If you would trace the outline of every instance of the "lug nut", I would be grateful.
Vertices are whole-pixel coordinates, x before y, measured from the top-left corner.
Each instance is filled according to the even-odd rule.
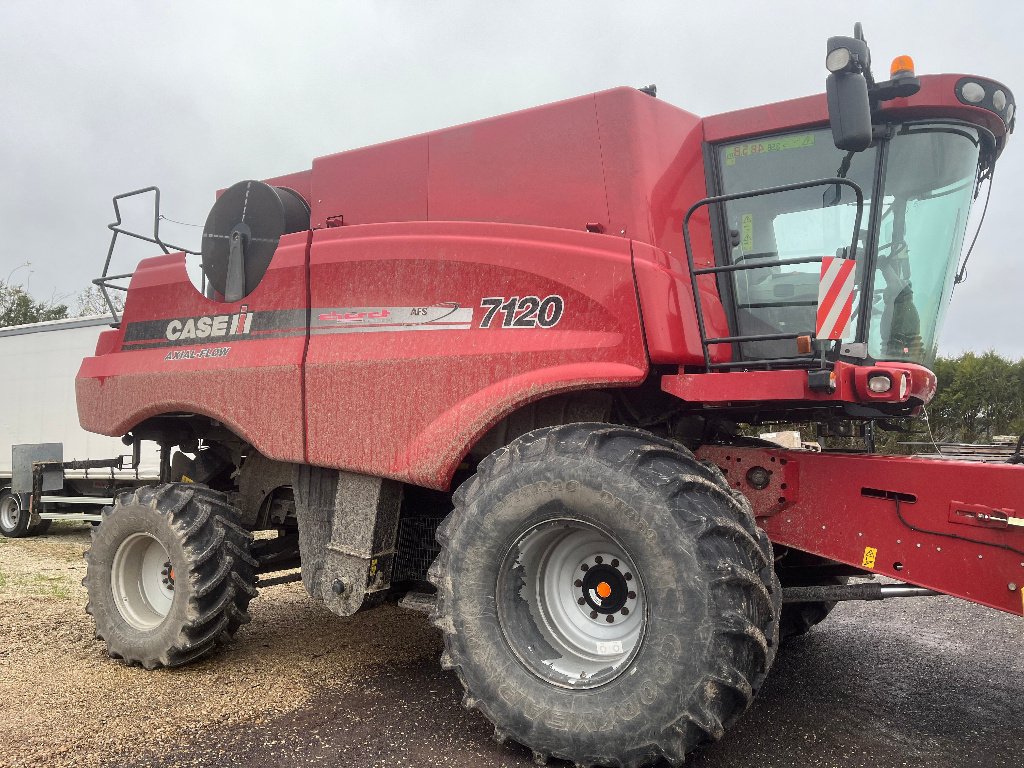
[[[581,585],[584,583],[580,580],[578,579],[574,581],[574,586],[578,588],[583,586]]]
[[[598,565],[599,564],[603,563],[603,558],[599,555],[595,557],[595,561]]]
[[[606,618],[606,622],[609,623],[613,623],[614,621],[614,616],[609,614]]]
[[[581,605],[585,605],[586,603],[586,599],[582,597],[578,598],[578,604]]]
[[[629,614],[629,610],[627,607],[623,607],[620,612],[624,616]]]
[[[619,562],[617,559],[613,559],[610,564],[611,566],[616,568],[619,566]]]
[[[590,616],[593,619],[597,619],[598,615],[598,612],[596,611],[591,611]]]
[[[343,581],[339,579],[335,579],[332,585],[332,591],[337,595],[342,595],[345,591],[345,585]]]
[[[636,599],[636,594],[634,591],[630,591],[627,595],[629,599],[634,600]]]
[[[588,571],[590,566],[586,563],[582,563],[581,570],[585,572]]]
[[[624,578],[628,581],[632,580],[633,576],[629,571],[624,574]]]

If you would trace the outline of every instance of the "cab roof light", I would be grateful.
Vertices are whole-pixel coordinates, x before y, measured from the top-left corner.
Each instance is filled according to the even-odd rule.
[[[920,82],[915,73],[915,67],[913,59],[908,55],[900,55],[893,59],[890,68],[890,79],[885,82],[875,84],[871,89],[871,98],[877,102],[886,101],[898,98],[906,98],[912,96],[920,90]]]
[[[908,55],[901,55],[894,58],[890,67],[890,77],[895,79],[901,76],[914,76],[914,63],[912,58]]]
[[[995,113],[1001,117],[1008,130],[1012,132],[1014,126],[1015,106],[1013,97],[1009,90],[997,82],[975,77],[965,77],[956,82],[955,91],[958,100],[964,104],[985,109]]]

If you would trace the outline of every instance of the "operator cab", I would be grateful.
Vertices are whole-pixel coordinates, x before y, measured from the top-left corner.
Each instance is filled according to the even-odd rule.
[[[943,317],[956,281],[972,205],[1014,126],[1015,103],[1009,90],[995,81],[946,75],[916,78],[909,56],[894,59],[890,81],[875,83],[870,72],[870,52],[858,24],[853,38],[835,37],[828,40],[826,100],[818,97],[706,119],[708,175],[713,196],[692,206],[683,225],[695,292],[700,276],[714,274],[729,323],[730,335],[708,339],[698,296],[699,321],[709,370],[772,368],[829,368],[835,361],[912,363],[929,368],[934,361]],[[709,208],[715,242],[716,266],[696,268],[690,248],[689,220],[703,205]],[[853,298],[843,311],[828,312],[834,294],[825,274],[840,261],[845,280],[841,294]],[[724,347],[731,349],[731,359],[722,359]]]
[[[978,163],[985,145],[981,130],[968,124],[927,121],[890,124],[872,146],[862,152],[843,152],[835,147],[828,129],[797,132],[719,146],[715,151],[721,190],[726,194],[792,184],[806,179],[847,178],[865,191],[855,254],[851,234],[859,211],[852,187],[835,184],[730,200],[722,204],[728,247],[725,264],[790,264],[732,272],[730,285],[736,335],[815,334],[821,254],[856,259],[854,313],[844,338],[867,338],[867,356],[876,360],[911,362],[929,366],[934,360],[938,335],[966,232],[969,212],[984,166]],[[743,360],[791,358],[795,350],[792,338],[747,341],[739,344]]]

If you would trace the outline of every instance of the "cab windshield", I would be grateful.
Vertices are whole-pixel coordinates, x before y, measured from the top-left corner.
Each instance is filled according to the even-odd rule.
[[[961,124],[909,123],[892,127],[891,138],[857,154],[836,150],[829,129],[784,135],[718,147],[723,193],[730,194],[837,176],[857,183],[864,192],[864,208],[856,243],[855,311],[843,341],[867,341],[869,357],[878,360],[908,361],[929,365],[934,361],[937,339],[963,242],[978,169],[980,141],[978,129]],[[723,204],[729,264],[750,264],[763,260],[765,268],[730,272],[721,287],[726,297],[731,291],[732,319],[738,336],[814,334],[820,261],[770,267],[776,261],[850,254],[857,212],[853,189],[844,185],[821,185],[802,189],[737,199]],[[794,338],[745,341],[738,345],[743,360],[791,359],[797,356]]]

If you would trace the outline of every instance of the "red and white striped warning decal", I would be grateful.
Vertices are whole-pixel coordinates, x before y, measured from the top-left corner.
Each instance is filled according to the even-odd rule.
[[[821,266],[816,323],[816,339],[842,340],[852,315],[855,272],[855,260],[836,257],[824,257]]]

